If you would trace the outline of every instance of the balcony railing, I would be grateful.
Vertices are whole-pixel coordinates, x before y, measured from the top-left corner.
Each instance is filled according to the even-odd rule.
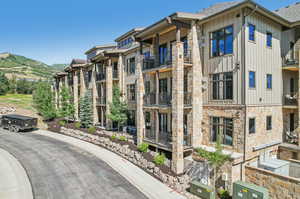
[[[166,147],[171,148],[172,144],[172,134],[173,133],[169,132],[160,131],[158,137],[158,144],[162,145]]]
[[[146,95],[145,93],[144,100],[144,104],[147,105],[152,105],[156,104],[156,93],[147,93]]]
[[[190,92],[185,92],[184,95],[184,105],[188,105],[186,106],[192,105],[192,93]]]
[[[96,81],[101,81],[106,79],[106,74],[104,73],[97,73],[96,76]]]
[[[299,140],[298,137],[299,136],[297,132],[295,131],[287,131],[285,134],[285,142],[292,144],[294,144],[298,145]]]
[[[297,106],[298,104],[298,94],[296,93],[292,93],[288,94],[285,94],[283,97],[283,101],[284,105],[289,106]]]
[[[191,146],[191,135],[187,133],[185,133],[184,136],[183,145],[186,146]]]
[[[95,100],[97,100],[97,104],[100,105],[105,105],[106,103],[106,97],[102,96],[103,97],[99,97]]]
[[[112,73],[114,79],[118,79],[118,70],[113,70]]]
[[[155,68],[155,58],[153,57],[149,57],[151,58],[144,58],[143,63],[143,70],[146,70]]]
[[[151,142],[155,142],[156,140],[156,135],[155,128],[149,128],[151,129],[146,129],[145,132],[145,139],[151,141]]]
[[[159,93],[158,100],[159,98],[159,104],[162,105],[171,105],[172,100],[172,96],[171,93]]]

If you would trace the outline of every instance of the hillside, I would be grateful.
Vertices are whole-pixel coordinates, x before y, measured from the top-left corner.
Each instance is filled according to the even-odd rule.
[[[49,78],[55,73],[59,71],[61,71],[61,69],[54,67],[52,67],[46,64],[23,56],[11,54],[9,53],[4,53],[0,54],[0,71],[5,73],[8,78],[9,78],[14,75],[18,78],[22,78],[33,79],[33,80]]]
[[[68,66],[68,64],[52,64],[50,67],[56,70],[57,70],[61,71]]]

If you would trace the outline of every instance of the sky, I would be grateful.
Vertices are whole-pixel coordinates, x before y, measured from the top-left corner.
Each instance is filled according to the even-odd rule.
[[[145,27],[177,11],[186,12],[196,12],[202,9],[219,2],[224,2],[224,0],[152,0],[147,2],[138,0],[12,0],[6,1],[2,0],[0,6],[0,52],[9,52],[15,54],[21,55],[41,61],[47,64],[63,63],[68,64],[74,58],[85,58],[84,52],[96,45],[109,43],[113,43],[115,38],[135,27]],[[256,0],[257,3],[271,10],[274,10],[295,3],[300,0]]]

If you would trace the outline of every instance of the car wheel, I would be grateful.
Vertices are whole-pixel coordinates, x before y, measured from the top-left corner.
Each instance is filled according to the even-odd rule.
[[[17,133],[19,132],[19,127],[17,126],[13,126],[13,130],[15,130],[12,132]]]
[[[8,126],[8,129],[10,132],[14,132],[14,129],[13,131],[14,127],[12,126]]]

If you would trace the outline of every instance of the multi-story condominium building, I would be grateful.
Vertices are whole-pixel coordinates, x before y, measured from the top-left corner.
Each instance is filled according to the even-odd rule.
[[[90,68],[92,82],[93,98],[95,123],[105,128],[110,128],[114,125],[106,117],[112,97],[112,85],[118,85],[128,103],[130,112],[128,125],[137,127],[137,143],[148,142],[153,149],[165,153],[171,160],[172,170],[178,174],[183,172],[185,164],[194,148],[200,147],[212,151],[219,136],[226,152],[231,155],[232,163],[228,175],[232,181],[244,179],[244,165],[250,162],[254,162],[263,157],[275,155],[280,144],[287,141],[299,143],[297,133],[293,133],[299,127],[299,73],[300,39],[300,3],[272,12],[250,0],[220,3],[195,13],[174,13],[143,29],[133,29],[116,39],[117,45],[95,47],[87,52],[88,62],[78,67],[75,59],[70,66],[74,82],[80,82],[80,90],[73,89],[74,98],[83,92],[84,83],[78,80],[84,80],[84,71]],[[63,82],[63,77],[66,73],[56,75]]]

